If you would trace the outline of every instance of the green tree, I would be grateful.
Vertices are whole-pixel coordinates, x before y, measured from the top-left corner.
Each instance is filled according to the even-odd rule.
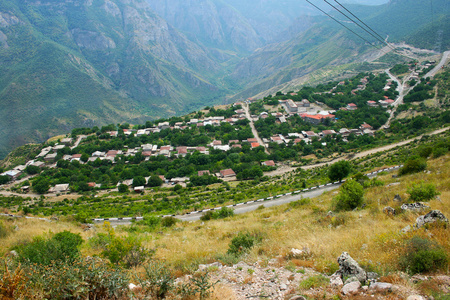
[[[149,178],[148,182],[148,186],[151,187],[158,187],[162,185],[163,183],[163,181],[159,176],[153,175]]]
[[[363,186],[356,181],[351,179],[345,182],[341,187],[340,192],[336,199],[335,208],[337,211],[346,210],[350,210],[354,209],[359,206],[363,203],[364,190]]]
[[[426,169],[427,165],[426,159],[422,158],[418,156],[413,156],[407,160],[403,167],[399,170],[399,174],[400,176],[408,174],[420,172]]]
[[[133,178],[133,187],[141,186],[145,186],[146,182],[145,178],[142,176],[137,176]]]
[[[43,194],[47,192],[49,190],[50,186],[49,180],[45,177],[38,177],[34,182],[33,180],[32,188],[36,193]]]
[[[5,175],[1,175],[0,178],[0,185],[8,183],[10,180],[9,176]]]
[[[331,181],[340,181],[346,177],[347,176],[348,176],[351,170],[351,166],[349,162],[347,161],[342,160],[337,162],[330,166],[328,173],[328,177],[329,177]]]
[[[125,193],[129,191],[128,186],[125,184],[120,184],[118,187],[118,191],[121,193]]]

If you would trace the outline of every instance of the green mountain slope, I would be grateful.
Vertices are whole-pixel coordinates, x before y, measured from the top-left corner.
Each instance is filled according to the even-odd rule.
[[[206,51],[183,36],[154,14],[144,1],[100,0],[83,2],[61,1],[13,1],[0,3],[0,65],[2,69],[0,76],[0,158],[11,149],[27,142],[41,141],[52,135],[66,131],[74,127],[98,125],[107,123],[129,121],[135,119],[153,118],[193,110],[208,101],[218,101],[224,94],[224,90],[214,79],[220,76],[220,68],[208,55]]]

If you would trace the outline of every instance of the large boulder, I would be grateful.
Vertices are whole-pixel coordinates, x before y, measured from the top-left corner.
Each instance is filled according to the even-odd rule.
[[[443,215],[443,213],[438,210],[433,210],[426,214],[427,215],[419,216],[416,220],[416,222],[415,227],[420,228],[426,224],[431,223],[435,223],[433,222],[439,221],[448,223],[449,222],[447,218]]]
[[[356,282],[347,283],[349,284],[344,285],[342,289],[342,293],[345,295],[349,295],[357,293],[360,288],[361,288],[361,283],[358,281],[354,281]]]
[[[418,203],[413,203],[403,204],[401,207],[402,210],[421,211],[419,210],[422,210],[430,207],[423,204],[424,203],[416,202]]]
[[[367,279],[367,275],[365,271],[359,265],[347,252],[343,252],[338,259],[339,267],[339,269],[335,274],[340,276],[341,278],[342,279],[350,277],[354,277],[353,276],[357,278],[359,282],[364,283]]]

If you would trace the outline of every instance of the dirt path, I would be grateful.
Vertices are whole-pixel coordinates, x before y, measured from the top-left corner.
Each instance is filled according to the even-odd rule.
[[[267,148],[267,146],[262,140],[259,136],[259,135],[255,127],[249,111],[249,105],[248,103],[244,103],[243,108],[245,112],[246,116],[250,123],[249,124],[252,130],[253,135],[254,135],[257,140],[259,144],[265,148],[265,152],[266,154],[270,154]]]

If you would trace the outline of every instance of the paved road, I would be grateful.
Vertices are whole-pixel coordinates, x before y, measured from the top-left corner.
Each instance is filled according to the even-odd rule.
[[[433,77],[438,71],[442,69],[442,68],[446,63],[450,56],[450,51],[445,51],[447,52],[444,52],[440,61],[437,66],[436,66],[429,72],[424,76],[424,78],[431,77]]]
[[[293,192],[257,200],[227,206],[234,209],[234,214],[241,214],[253,211],[257,209],[262,205],[265,207],[270,207],[277,206],[299,200],[302,198],[313,198],[317,197],[321,195],[325,192],[334,190],[340,187],[340,186],[345,180],[342,182],[338,182],[330,183],[323,185],[306,189],[302,191],[297,191]],[[194,221],[199,220],[202,215],[206,212],[212,210],[216,210],[220,209],[220,207],[213,209],[208,209],[200,211],[194,212],[188,214],[176,216],[175,217],[183,221]],[[398,169],[402,166],[396,166],[366,174],[370,177],[374,177],[379,173],[383,171],[393,171]]]

